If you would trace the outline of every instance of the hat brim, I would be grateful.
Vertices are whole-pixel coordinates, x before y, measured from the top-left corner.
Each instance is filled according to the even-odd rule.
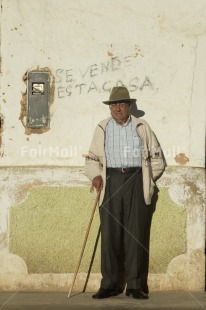
[[[122,100],[117,100],[103,101],[104,104],[109,105],[113,103],[120,103],[125,102],[123,103],[128,103],[132,104],[136,102],[136,99],[120,99]]]

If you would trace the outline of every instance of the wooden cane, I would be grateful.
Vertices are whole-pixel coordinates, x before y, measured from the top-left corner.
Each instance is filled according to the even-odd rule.
[[[92,222],[96,208],[97,205],[100,197],[101,189],[97,194],[97,196],[95,200],[94,207],[93,207],[91,216],[87,230],[84,241],[82,249],[78,263],[76,269],[71,286],[69,292],[68,297],[69,299],[75,282],[78,271],[80,266],[84,251],[88,237]],[[92,191],[93,187],[91,187],[90,192]]]

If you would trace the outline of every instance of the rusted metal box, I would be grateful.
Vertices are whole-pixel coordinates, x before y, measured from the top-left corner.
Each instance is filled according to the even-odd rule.
[[[27,81],[28,81],[27,90],[27,126],[30,128],[36,128],[49,127],[49,119],[50,121],[49,112],[49,92],[50,78],[48,72],[38,72],[30,71],[32,72],[28,72],[28,76]]]

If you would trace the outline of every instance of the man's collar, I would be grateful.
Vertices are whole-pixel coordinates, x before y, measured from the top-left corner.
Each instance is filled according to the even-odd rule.
[[[100,121],[98,125],[99,125],[104,131],[108,123],[112,118],[110,115],[109,117],[101,121]],[[132,115],[130,115],[131,119],[136,125],[145,124],[145,121],[140,118],[137,118]]]
[[[126,127],[131,121],[131,115],[129,115],[127,120],[126,123],[125,123],[122,125],[115,121],[116,120],[112,118],[111,120],[115,123],[113,124],[119,125],[123,127]]]

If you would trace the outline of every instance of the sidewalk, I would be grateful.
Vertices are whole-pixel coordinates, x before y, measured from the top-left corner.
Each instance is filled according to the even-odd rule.
[[[21,309],[28,310],[47,310],[51,309],[55,310],[62,309],[86,310],[107,309],[115,310],[130,309],[144,309],[157,310],[161,309],[168,310],[174,310],[183,309],[187,310],[206,309],[206,292],[187,292],[154,292],[150,293],[150,298],[147,300],[136,300],[122,294],[118,296],[102,300],[96,300],[92,299],[92,293],[73,293],[69,300],[66,293],[55,293],[36,293],[32,292],[18,293],[0,292],[0,310],[4,310],[8,309],[17,310]]]

